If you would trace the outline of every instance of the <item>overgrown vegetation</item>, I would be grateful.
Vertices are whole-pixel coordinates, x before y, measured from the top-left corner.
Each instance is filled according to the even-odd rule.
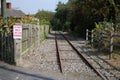
[[[5,24],[3,24],[3,20],[1,16],[0,19],[0,27],[5,27],[3,26],[7,27],[5,26],[9,27],[13,27],[12,26],[16,24],[14,23],[18,23],[29,24],[38,24],[38,19],[33,16],[35,15],[27,15],[19,18],[15,17],[11,17],[13,16],[7,18],[7,23]]]
[[[51,28],[52,28],[51,23],[52,20],[55,13],[53,12],[46,11],[44,10],[39,11],[41,10],[39,10],[35,15],[35,17],[39,19],[40,26],[41,25],[49,25],[50,27]]]
[[[94,38],[94,42],[98,43],[96,44],[94,44],[94,46],[100,48],[101,46],[101,49],[105,47],[109,47],[111,45],[107,43],[109,42],[102,41],[102,40],[104,36],[102,33],[106,33],[109,34],[109,35],[106,36],[106,39],[110,40],[110,31],[111,33],[111,31],[120,33],[120,1],[118,0],[85,0],[68,0],[67,4],[60,2],[57,4],[56,12],[51,22],[52,25],[54,30],[59,30],[66,31],[73,34],[75,36],[80,36],[85,38],[86,33],[86,29],[93,30],[94,28],[94,34],[95,34]],[[120,40],[118,39],[120,38],[115,38],[114,41],[115,42],[118,44]],[[117,50],[118,48],[117,46],[117,48],[115,47]]]
[[[70,32],[74,32],[75,33],[80,34],[80,36],[84,36],[87,28],[88,29],[90,30],[95,28],[95,23],[103,22],[104,21],[108,22],[112,22],[116,24],[118,22],[120,22],[120,9],[119,11],[120,7],[120,1],[116,0],[96,0],[98,1],[94,0],[70,0],[65,4],[61,2],[59,2],[56,9],[56,14],[55,12],[54,18],[53,18],[51,23],[54,29],[66,31]]]

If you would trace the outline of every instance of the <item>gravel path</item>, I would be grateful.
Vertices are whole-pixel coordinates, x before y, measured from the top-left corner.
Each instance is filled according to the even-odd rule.
[[[67,56],[68,58],[67,57],[66,59],[66,55],[63,54],[67,52],[66,51],[62,52],[62,57],[63,57],[65,62],[63,63],[64,67],[64,69],[65,73],[63,74],[60,73],[59,65],[57,57],[56,49],[55,44],[55,33],[54,31],[50,33],[52,34],[49,34],[46,40],[41,43],[39,47],[35,50],[35,52],[30,54],[24,55],[22,60],[23,64],[19,65],[25,68],[30,69],[34,71],[38,71],[40,72],[55,75],[52,77],[56,79],[54,80],[100,80],[96,75],[96,74],[89,70],[88,67],[84,66],[85,65],[78,62],[81,60],[75,60],[77,58],[78,59],[78,57],[77,56],[73,54],[67,55]],[[60,45],[63,45],[62,48],[71,50],[71,47],[66,48],[66,47],[64,43],[60,43]],[[75,59],[73,60],[68,60],[68,59],[69,58]],[[68,44],[67,45],[68,47]],[[75,66],[72,66],[73,65]]]
[[[29,68],[33,70],[46,71],[52,72],[51,71],[55,72],[59,72],[59,66],[57,64],[58,60],[57,62],[56,50],[54,38],[55,38],[54,35],[54,31],[52,34],[48,35],[47,39],[41,43],[41,44],[36,50],[34,53],[26,55],[27,56],[24,56],[23,60],[24,64],[21,65],[24,67]]]
[[[31,70],[23,68],[10,65],[6,64],[7,63],[0,62],[0,80],[55,80],[55,78],[53,78],[53,76],[45,74],[46,73],[35,72]]]

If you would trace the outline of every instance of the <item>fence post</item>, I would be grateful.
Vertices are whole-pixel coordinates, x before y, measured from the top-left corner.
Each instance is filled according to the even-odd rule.
[[[16,65],[20,65],[21,64],[21,60],[22,46],[22,26],[24,25],[22,25],[17,24],[13,26],[13,31],[14,45],[14,57],[15,63]]]
[[[111,30],[110,35],[110,50],[109,59],[113,58],[112,57],[113,47],[113,32]]]
[[[88,44],[88,29],[86,29],[86,44]]]
[[[99,31],[98,34],[99,38],[98,39],[98,46],[97,46],[99,51],[102,49],[100,49],[102,42],[102,32]]]
[[[30,25],[29,28],[29,32],[30,44],[31,48],[32,48],[31,50],[30,48],[30,53],[32,53],[32,50],[33,48],[32,47],[33,41],[32,36],[33,38],[32,33],[32,25]]]
[[[20,39],[14,39],[14,53],[15,55],[14,56],[16,65],[22,64],[21,63],[21,59],[22,47],[22,40]]]
[[[40,27],[41,26],[37,25],[38,29],[38,47],[40,43]]]
[[[93,35],[94,30],[92,30],[91,35],[91,42],[93,48],[93,41],[94,33]]]

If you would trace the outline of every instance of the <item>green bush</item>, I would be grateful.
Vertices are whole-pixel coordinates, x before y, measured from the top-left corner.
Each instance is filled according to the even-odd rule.
[[[94,39],[93,39],[95,43],[94,46],[97,47],[104,47],[102,46],[107,47],[110,45],[104,41],[104,39],[108,40],[110,37],[110,32],[115,30],[114,29],[113,25],[114,27],[113,23],[107,22],[103,21],[105,22],[101,22],[97,23],[99,24],[95,23],[95,27],[96,27],[94,30]]]

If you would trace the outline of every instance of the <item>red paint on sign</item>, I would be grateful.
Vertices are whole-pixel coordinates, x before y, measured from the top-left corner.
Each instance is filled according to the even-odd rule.
[[[20,25],[14,25],[13,28],[13,38],[16,39],[22,39],[22,26]]]

